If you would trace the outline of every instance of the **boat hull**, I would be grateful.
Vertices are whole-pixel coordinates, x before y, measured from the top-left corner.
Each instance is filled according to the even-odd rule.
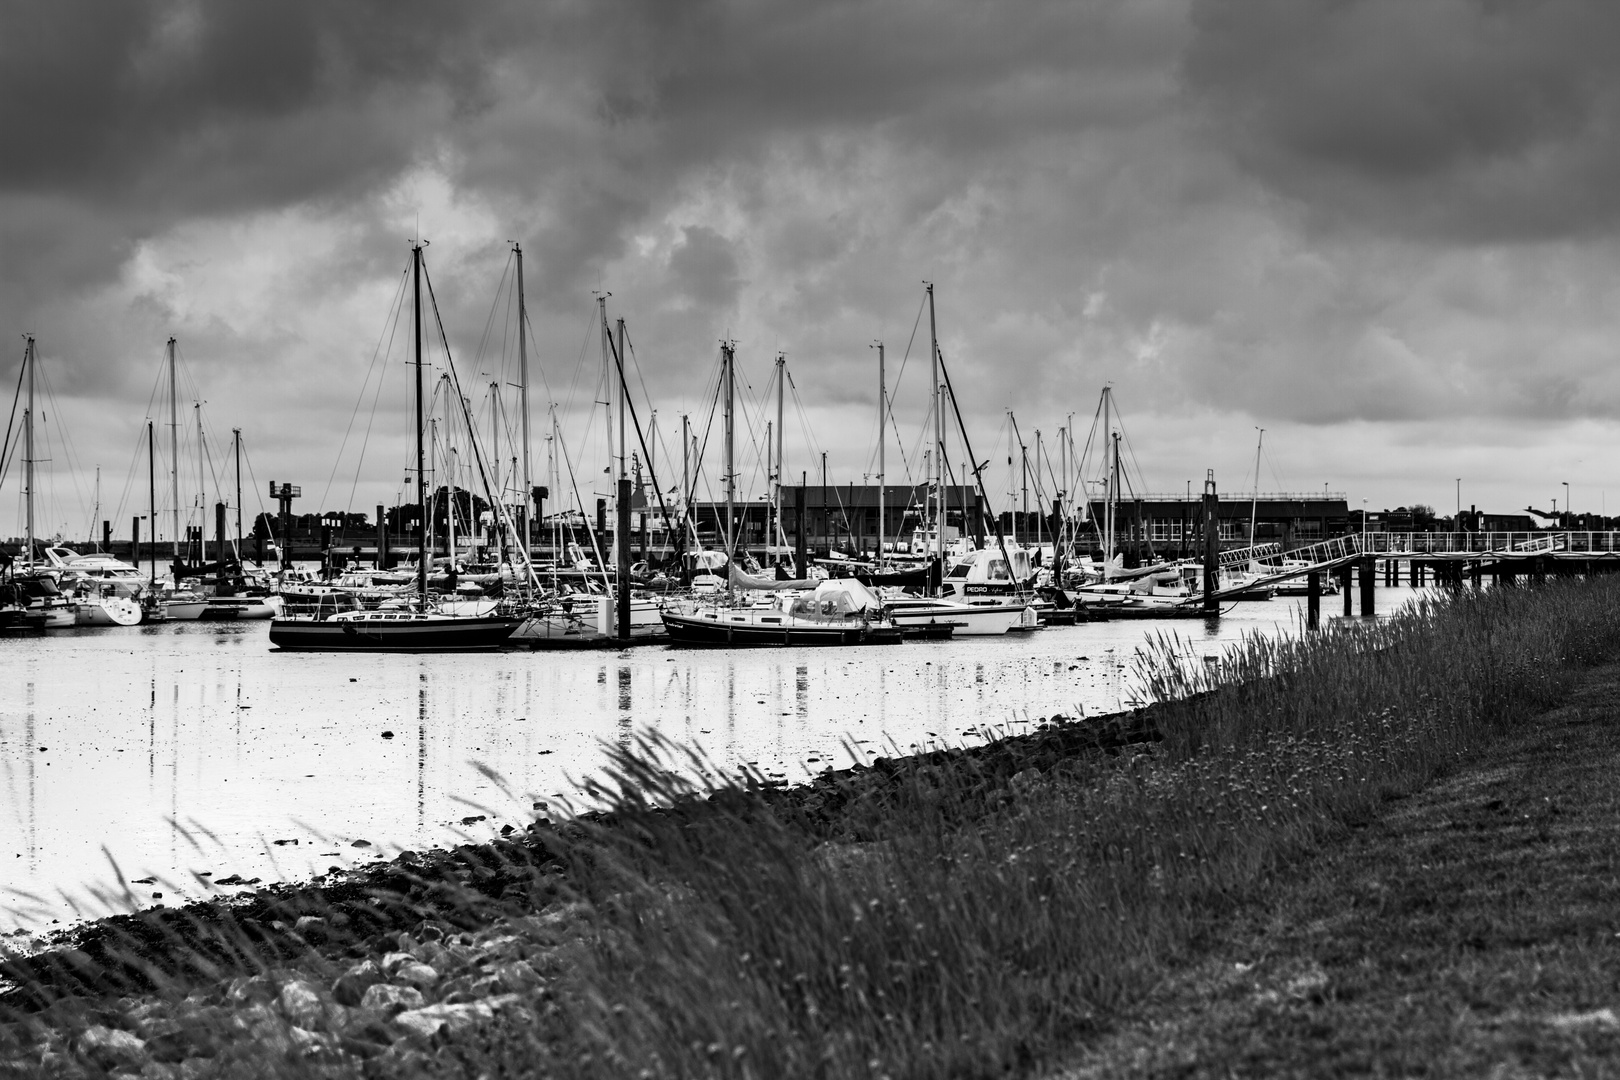
[[[895,625],[908,632],[934,626],[952,626],[956,637],[981,636],[1001,636],[1011,632],[1037,629],[1039,621],[1034,609],[1024,604],[959,604],[921,606],[891,611],[890,616]]]
[[[685,615],[664,611],[663,622],[672,645],[692,647],[748,647],[839,646],[897,644],[903,640],[901,630],[893,625],[850,622],[822,624],[796,622],[765,623],[741,616],[734,620],[723,616]]]
[[[389,621],[360,619],[271,619],[269,634],[271,644],[280,650],[297,651],[353,652],[374,651],[425,652],[489,651],[504,647],[520,620],[505,616]]]

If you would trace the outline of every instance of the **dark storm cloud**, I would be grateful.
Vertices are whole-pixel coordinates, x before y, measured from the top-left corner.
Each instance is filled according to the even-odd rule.
[[[185,213],[259,206],[334,194],[389,174],[414,157],[422,134],[383,95],[390,91],[421,111],[426,87],[455,107],[477,107],[481,90],[483,44],[460,6],[425,3],[197,2],[103,4],[88,0],[11,5],[0,47],[0,136],[17,151],[0,159],[0,190],[78,194],[88,199]]]
[[[1195,35],[1184,64],[1189,96],[1244,165],[1277,190],[1304,201],[1319,222],[1396,233],[1412,230],[1459,240],[1523,240],[1614,228],[1620,211],[1620,6],[1575,0],[1515,3],[1492,0],[1258,0],[1199,0],[1192,9]]]

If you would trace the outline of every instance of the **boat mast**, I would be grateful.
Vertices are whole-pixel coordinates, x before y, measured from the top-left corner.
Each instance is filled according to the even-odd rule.
[[[530,558],[532,529],[530,525],[533,493],[531,457],[529,388],[526,339],[526,315],[521,245],[514,244],[517,272],[518,308],[518,328],[522,461],[522,540],[523,560],[526,566]]]
[[[728,600],[734,596],[732,571],[734,558],[733,523],[735,495],[734,487],[735,481],[733,462],[734,452],[733,384],[734,378],[734,343],[722,342],[724,438],[725,511],[726,515],[724,534],[726,548],[727,586]]]
[[[777,359],[777,406],[774,481],[772,491],[772,503],[775,522],[775,532],[769,535],[768,543],[781,541],[785,547],[785,531],[781,526],[782,516],[781,494],[784,471],[783,441],[784,429],[785,353],[779,352]]]
[[[446,454],[447,466],[447,546],[448,568],[453,574],[456,563],[456,542],[455,519],[457,508],[456,492],[457,450],[453,445],[448,447]],[[450,428],[447,422],[447,437]]]
[[[241,467],[241,428],[233,428],[235,471],[235,500],[236,504],[235,521],[236,547],[235,555],[239,568],[242,561],[242,516]]]
[[[492,396],[492,452],[491,457],[495,478],[494,487],[497,501],[504,501],[503,488],[500,481],[500,466],[499,444],[501,420],[500,382],[492,381],[490,385]],[[505,541],[500,529],[499,516],[492,516],[491,527],[495,532],[498,542],[496,557],[497,570],[505,558]]]
[[[877,509],[878,520],[876,562],[881,568],[884,552],[885,512],[885,442],[886,398],[885,354],[883,341],[877,341],[875,345],[878,355],[878,372],[879,378],[878,411],[879,429],[878,434]]]
[[[412,246],[413,264],[413,328],[415,351],[415,373],[414,396],[418,521],[418,558],[417,589],[419,600],[425,611],[427,596],[428,541],[428,514],[423,436],[423,387],[421,284],[422,245],[419,241]]]
[[[169,395],[171,439],[171,494],[173,521],[172,545],[174,558],[177,562],[181,556],[181,538],[178,471],[178,438],[176,360],[176,340],[172,335],[167,344],[167,360],[169,380]]]
[[[1254,487],[1251,501],[1250,532],[1249,538],[1250,558],[1254,557],[1253,549],[1255,544],[1256,532],[1256,517],[1261,461],[1261,448],[1263,444],[1264,428],[1257,428],[1259,434],[1257,440],[1255,475]]]
[[[201,412],[201,401],[194,402],[198,441],[199,486],[197,496],[197,502],[199,513],[199,525],[198,529],[199,545],[198,557],[200,565],[206,562],[207,526],[207,512],[204,455],[203,426]]]
[[[1111,387],[1105,386],[1103,391],[1104,448],[1105,460],[1105,496],[1104,517],[1105,521],[1102,577],[1105,583],[1112,578],[1111,564],[1114,542],[1115,514],[1115,490],[1117,482],[1117,456],[1114,452],[1111,413]]]
[[[617,340],[616,356],[619,423],[619,447],[616,501],[615,535],[616,543],[617,622],[615,628],[619,640],[628,642],[630,634],[630,528],[631,496],[627,468],[627,433],[626,410],[628,391],[625,369],[625,323],[622,317],[616,320]]]
[[[149,520],[152,528],[152,535],[149,542],[151,555],[151,572],[149,585],[154,588],[156,583],[157,550],[156,529],[155,472],[155,424],[149,417],[148,425]],[[133,561],[138,565],[138,551],[135,551]]]
[[[25,476],[26,568],[31,571],[35,564],[34,546],[35,526],[35,458],[34,435],[35,397],[35,338],[28,334],[25,347],[25,364],[27,372],[27,407],[25,411],[24,437],[25,441]]]
[[[930,323],[932,393],[935,423],[933,465],[931,470],[936,476],[935,526],[936,532],[935,554],[937,559],[940,588],[942,593],[946,571],[945,560],[944,480],[945,474],[943,404],[941,395],[940,362],[934,299],[934,287],[931,282],[926,284]]]

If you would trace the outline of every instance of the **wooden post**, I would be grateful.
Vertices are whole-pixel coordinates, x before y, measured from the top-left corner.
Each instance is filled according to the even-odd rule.
[[[803,483],[794,490],[795,528],[795,576],[800,579],[805,579],[807,572],[807,536],[806,487]]]
[[[1339,570],[1341,581],[1341,593],[1343,600],[1343,616],[1348,619],[1354,615],[1354,593],[1352,577],[1353,573],[1353,563],[1345,563]]]
[[[617,557],[617,602],[618,606],[617,637],[621,642],[630,640],[630,518],[631,480],[627,477],[621,477],[618,481],[618,497],[616,539]]]
[[[1360,614],[1364,617],[1372,617],[1375,612],[1374,596],[1376,565],[1376,559],[1369,554],[1363,560],[1359,576],[1360,582]]]
[[[132,541],[130,562],[135,565],[139,565],[140,555],[141,516],[134,516],[132,520]]]
[[[384,506],[380,504],[376,506],[377,514],[377,547],[375,567],[378,571],[386,570],[387,560],[387,526]]]
[[[1218,614],[1219,606],[1214,594],[1217,587],[1219,559],[1218,496],[1212,470],[1208,470],[1203,499],[1204,530],[1203,591],[1203,610],[1205,615]]]
[[[1307,575],[1308,581],[1307,604],[1307,629],[1313,631],[1318,630],[1320,625],[1320,614],[1322,590],[1322,576],[1320,571],[1312,571]]]

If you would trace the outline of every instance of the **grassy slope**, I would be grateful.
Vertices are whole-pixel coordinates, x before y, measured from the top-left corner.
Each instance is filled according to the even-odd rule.
[[[1528,723],[1521,734],[1485,749],[1468,768],[1387,808],[1287,871],[1199,942],[1192,958],[1178,967],[1125,1022],[1053,1074],[1067,1080],[1086,1077],[1263,1075],[1596,1076],[1620,1074],[1620,1019],[1620,972],[1620,667],[1592,671],[1571,702]]]

